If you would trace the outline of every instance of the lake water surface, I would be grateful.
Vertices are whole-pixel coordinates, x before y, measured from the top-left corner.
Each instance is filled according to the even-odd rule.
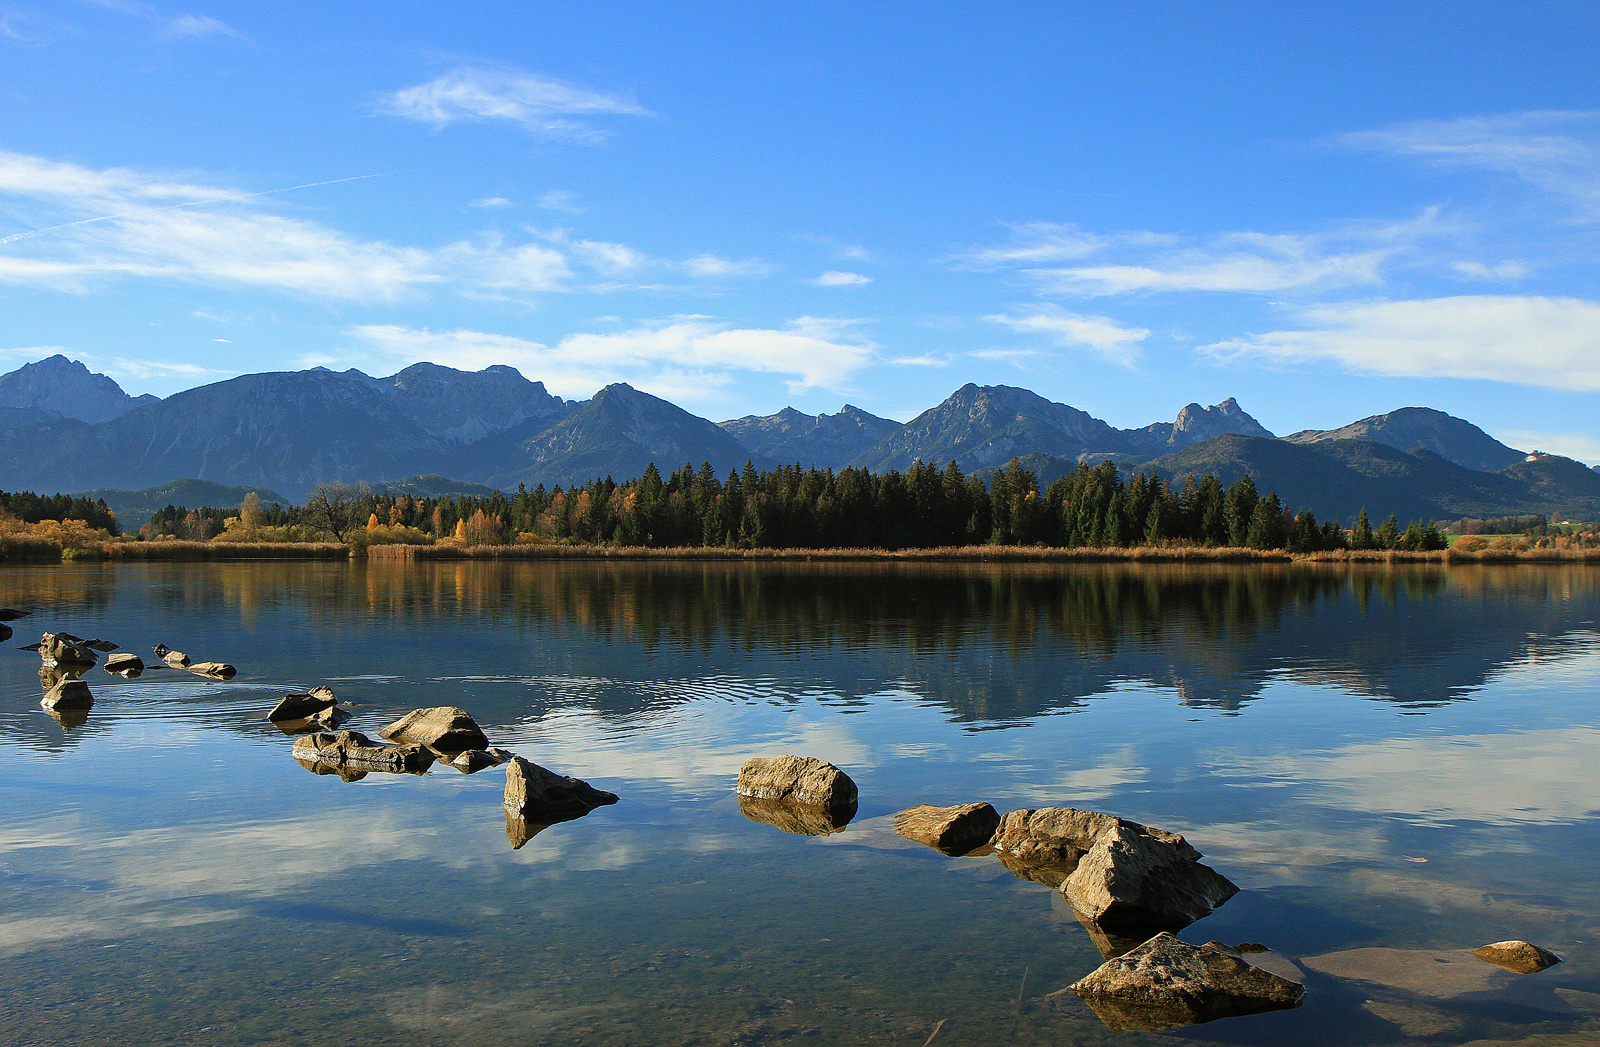
[[[466,562],[402,565],[267,563],[0,567],[0,604],[32,611],[0,651],[0,841],[0,1044],[923,1044],[943,1020],[933,1044],[1600,1044],[1600,569],[1579,567],[1377,569],[977,565]],[[1181,832],[1242,891],[1180,938],[1269,945],[1306,971],[1303,1007],[1156,1033],[1110,1031],[1077,997],[1051,997],[1104,961],[1099,946],[1055,891],[1014,876],[992,857],[950,858],[894,835],[889,815],[911,805],[981,801],[1007,809],[1082,806]],[[348,727],[371,734],[415,706],[461,705],[498,745],[622,797],[512,849],[501,804],[503,770],[341,778],[307,772],[265,714],[284,693],[324,683],[355,705]],[[156,667],[133,681],[90,670],[95,707],[70,729],[41,711],[38,656],[14,649],[47,630],[108,638],[148,659],[156,642],[240,668],[228,683]],[[732,790],[742,760],[784,752],[821,757],[848,771],[860,788],[859,813],[842,833],[807,838],[744,817]],[[1506,973],[1459,952],[1508,937],[1536,941],[1567,961],[1535,976]]]

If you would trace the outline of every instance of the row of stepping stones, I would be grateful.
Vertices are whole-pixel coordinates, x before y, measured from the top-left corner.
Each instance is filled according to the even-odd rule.
[[[1054,1005],[1068,993],[1084,1000],[1112,1030],[1160,1031],[1235,1016],[1298,1007],[1306,992],[1294,962],[1257,943],[1233,946],[1214,941],[1195,947],[1169,933],[1204,917],[1237,893],[1238,887],[1199,860],[1202,856],[1182,835],[1099,812],[1060,807],[1017,810],[1001,816],[990,804],[979,802],[944,807],[920,805],[895,813],[893,823],[898,834],[951,856],[993,855],[1016,875],[1059,890],[1106,959],[1100,967],[1047,999]],[[814,758],[789,755],[745,761],[736,788],[745,816],[803,835],[823,835],[841,830],[855,814],[859,799],[856,784],[838,767]],[[1517,973],[1535,973],[1561,961],[1555,954],[1525,941],[1509,940],[1471,950],[1473,956]]]

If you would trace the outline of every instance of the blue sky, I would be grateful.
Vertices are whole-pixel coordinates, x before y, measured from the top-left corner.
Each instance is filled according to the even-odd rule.
[[[470,369],[506,362],[568,398],[623,380],[716,420],[792,406],[814,414],[848,403],[904,420],[966,383],[1021,385],[1127,428],[1173,417],[1184,403],[1233,397],[1274,432],[1331,427],[1399,406],[1437,406],[1513,444],[1600,462],[1600,88],[1594,74],[1600,7],[1592,4],[1042,4],[300,3],[169,6],[132,0],[0,1],[0,365],[62,352],[140,392],[164,394],[242,373],[319,365],[385,375],[420,359]]]

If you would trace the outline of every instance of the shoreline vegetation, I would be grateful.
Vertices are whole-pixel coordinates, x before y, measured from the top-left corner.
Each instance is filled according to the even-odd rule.
[[[320,483],[302,505],[263,505],[255,492],[234,509],[166,507],[128,536],[105,504],[65,495],[0,494],[0,561],[178,561],[347,558],[386,562],[429,560],[621,560],[1095,563],[1425,563],[1600,562],[1600,534],[1594,524],[1552,523],[1542,516],[1458,520],[1454,535],[1419,519],[1402,528],[1392,513],[1374,528],[1364,507],[1350,528],[1284,507],[1275,492],[1261,496],[1248,474],[1226,488],[1212,475],[1170,481],[1140,472],[1125,478],[1109,460],[1043,486],[1015,459],[988,479],[918,463],[905,473],[782,467],[762,473],[748,465],[720,480],[707,464],[681,467],[664,480],[653,464],[639,477],[618,483],[607,477],[574,487],[438,497],[376,494],[364,485]],[[1523,533],[1493,534],[1494,527],[1513,527]]]

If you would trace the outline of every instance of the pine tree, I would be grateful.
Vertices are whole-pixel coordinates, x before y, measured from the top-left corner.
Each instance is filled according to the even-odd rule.
[[[1357,521],[1350,534],[1349,543],[1350,548],[1356,550],[1369,550],[1378,548],[1377,538],[1372,529],[1365,506],[1360,511]]]

